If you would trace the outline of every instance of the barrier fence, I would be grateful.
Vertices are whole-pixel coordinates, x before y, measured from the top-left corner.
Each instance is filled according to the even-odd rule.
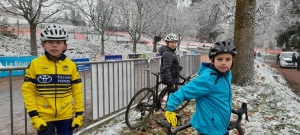
[[[150,72],[160,72],[160,57],[154,57],[156,58],[113,61],[89,62],[76,62],[77,66],[87,67],[85,65],[90,65],[90,70],[80,72],[83,83],[84,101],[85,106],[84,115],[84,126],[78,130],[77,135],[104,122],[113,116],[118,114],[123,113],[132,96],[141,88],[155,85],[155,78]],[[1,122],[0,125],[0,134],[6,135],[25,134],[35,134],[36,131],[32,129],[28,115],[26,112],[21,91],[21,87],[23,83],[23,76],[19,77],[13,77],[12,71],[17,70],[23,70],[23,74],[26,67],[4,67],[0,68],[0,72],[5,71],[9,73],[9,76],[0,80],[1,85],[0,90],[1,93],[0,98],[0,107],[2,110],[0,117]],[[200,65],[200,55],[186,55],[182,56],[179,56],[180,64],[183,68],[180,74],[185,77],[197,73]]]

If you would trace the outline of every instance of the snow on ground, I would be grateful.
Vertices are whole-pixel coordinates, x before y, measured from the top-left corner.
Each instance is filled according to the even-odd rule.
[[[260,59],[254,61],[255,71],[255,81],[256,85],[251,87],[250,86],[244,87],[233,85],[232,92],[234,96],[233,97],[234,107],[239,107],[243,101],[248,103],[248,113],[250,122],[242,121],[243,125],[242,127],[246,130],[246,135],[272,135],[276,134],[285,135],[300,134],[300,116],[298,115],[300,112],[299,104],[300,98],[292,92],[290,88],[287,87],[287,82],[277,70],[262,62],[261,63]],[[130,132],[126,126],[124,119],[124,114],[122,114],[115,118],[108,123],[97,129],[93,129],[92,135],[107,135],[122,134]],[[162,130],[160,127],[154,130]],[[194,107],[190,109],[193,111],[195,109]],[[234,134],[232,131],[230,134]]]
[[[66,51],[66,55],[71,58],[75,58],[92,57],[100,54],[101,44],[100,46],[100,41],[96,40],[89,41],[87,40],[80,40],[72,39],[72,38],[67,41],[68,46],[68,50]],[[21,36],[16,39],[11,39],[11,38],[0,35],[0,56],[26,56],[30,55],[30,48],[29,37],[25,36]],[[109,41],[105,42],[105,47],[104,52],[105,50],[106,55],[127,54],[132,53],[132,45],[131,43],[127,44],[120,44],[116,43],[113,41]],[[137,46],[137,53],[151,53],[152,51],[152,46],[151,46],[139,44]],[[44,53],[44,51],[42,47],[41,47],[39,38],[37,39],[38,53],[40,55]]]

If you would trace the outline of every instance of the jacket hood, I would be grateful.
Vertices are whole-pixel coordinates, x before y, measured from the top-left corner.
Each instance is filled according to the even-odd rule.
[[[213,65],[210,63],[202,62],[202,65],[201,63],[200,67],[198,71],[198,74],[202,74],[200,73],[203,72],[205,70],[210,69],[216,72],[218,72],[216,70],[212,69]]]
[[[209,69],[213,71],[213,74],[220,75],[227,75],[229,71],[224,72],[220,72],[219,70],[215,68],[213,64],[210,63],[202,62],[200,69],[198,70],[198,74],[199,74],[204,71],[204,70]]]
[[[176,49],[177,48],[173,49],[172,49],[165,45],[161,46],[158,50],[159,54],[161,55],[164,53],[162,52],[169,51],[173,51],[173,53]]]

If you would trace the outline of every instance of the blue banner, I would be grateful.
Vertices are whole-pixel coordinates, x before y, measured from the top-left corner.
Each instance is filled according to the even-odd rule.
[[[0,57],[0,68],[3,67],[12,67],[16,66],[27,67],[32,60],[38,56],[21,56],[19,57]],[[24,71],[22,70],[13,70],[12,73],[13,76],[20,76],[24,74]],[[0,77],[5,77],[9,76],[9,71],[0,71]]]
[[[86,64],[84,65],[77,65],[77,69],[79,72],[86,71],[90,70],[90,64]],[[89,62],[89,58],[78,58],[76,59],[71,59],[72,61],[76,63],[77,62]]]
[[[122,55],[105,55],[105,61],[116,60],[122,60]]]
[[[191,54],[194,55],[198,54],[199,53],[195,50],[191,50]]]

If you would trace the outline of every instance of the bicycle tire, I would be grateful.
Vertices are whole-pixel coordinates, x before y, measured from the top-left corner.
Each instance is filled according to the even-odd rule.
[[[240,125],[236,125],[238,126],[234,126],[236,127],[232,130],[236,130],[238,133],[238,135],[244,135],[244,132],[241,126]],[[230,124],[233,124],[235,122],[230,122]]]
[[[150,88],[144,88],[140,90],[131,98],[131,99],[127,107],[125,115],[125,122],[128,127],[134,129],[139,127],[143,125],[148,118],[150,117],[151,113],[153,113],[153,108],[154,91]]]
[[[236,129],[238,133],[238,135],[244,135],[244,132],[240,125],[239,125],[235,127],[235,131]]]
[[[162,111],[166,111],[166,104],[168,100],[168,97],[169,95],[167,91],[167,87],[165,87],[160,93],[158,97],[158,98],[160,101],[160,108]],[[189,100],[182,102],[179,107],[176,108],[174,112],[178,112],[185,108],[189,103],[191,101]]]

